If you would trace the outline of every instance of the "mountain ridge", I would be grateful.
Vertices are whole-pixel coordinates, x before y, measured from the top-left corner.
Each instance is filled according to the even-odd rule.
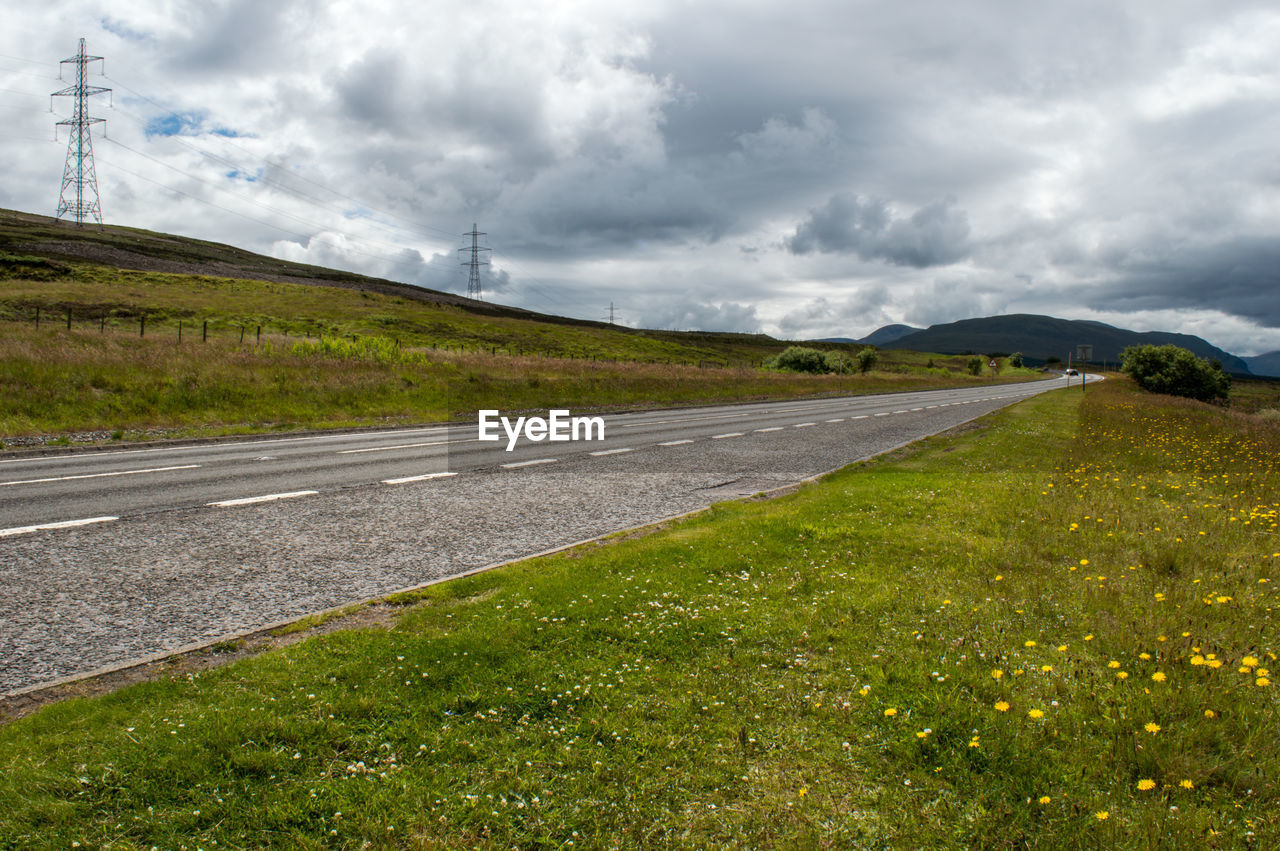
[[[1219,360],[1226,371],[1242,375],[1252,374],[1246,361],[1209,343],[1198,336],[1171,332],[1136,332],[1093,320],[1067,320],[1036,314],[1010,314],[962,320],[937,325],[900,337],[880,348],[932,351],[946,354],[1011,352],[1020,352],[1029,359],[1043,361],[1051,357],[1074,359],[1077,345],[1093,345],[1092,362],[1119,361],[1124,348],[1135,345],[1177,345],[1205,358]]]

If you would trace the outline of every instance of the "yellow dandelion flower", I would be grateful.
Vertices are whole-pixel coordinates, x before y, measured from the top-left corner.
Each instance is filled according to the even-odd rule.
[[[1212,710],[1207,708],[1204,712],[1204,717],[1209,719],[1216,718],[1216,713]]]
[[[1217,669],[1222,667],[1223,661],[1216,659],[1208,659],[1205,664],[1213,669]]]
[[[1124,671],[1119,671],[1116,675],[1119,680],[1123,680],[1128,678],[1129,674]]]
[[[1257,675],[1263,677],[1269,676],[1269,671],[1265,668],[1258,668],[1256,672]]]
[[[927,728],[923,730],[916,733],[916,737],[919,739],[923,739],[928,737],[932,733],[931,729]]]
[[[1202,666],[1206,664],[1205,658],[1199,654],[1195,654],[1190,660],[1190,664],[1194,666]]]
[[[1104,810],[1095,813],[1094,816],[1098,821],[1106,821],[1109,817],[1109,812]]]
[[[1086,566],[1090,563],[1089,559],[1085,558],[1087,559],[1081,559],[1079,563],[1082,566]]]
[[[993,669],[991,672],[991,677],[996,680],[998,680],[1003,677],[1004,673],[1001,669]]]
[[[1153,722],[1149,722],[1144,725],[1144,729],[1149,733],[1154,734],[1152,735],[1159,733],[1162,729],[1160,725]]]
[[[1152,779],[1140,779],[1137,784],[1137,788],[1141,791],[1148,791],[1154,788],[1156,784]]]
[[[798,792],[798,796],[802,798],[807,795],[808,790],[807,787],[801,787]]]
[[[1252,656],[1245,656],[1241,661],[1241,665],[1249,667],[1257,667],[1260,663],[1256,657]]]
[[[1108,668],[1113,669],[1117,669],[1121,667],[1121,662],[1114,660],[1108,661]]]
[[[1000,712],[1007,712],[1011,705],[1007,701],[1000,700],[995,703],[994,706],[995,709]]]
[[[1024,642],[1024,647],[1031,648],[1037,646],[1037,642],[1033,640],[1028,640]]]
[[[1085,642],[1086,641],[1092,641],[1094,637],[1094,635],[1093,634],[1089,634],[1084,637]]]
[[[1046,665],[1041,665],[1041,671],[1047,673],[1052,672],[1053,668],[1052,665]]]
[[[1179,784],[1182,788],[1186,789],[1190,789],[1194,788],[1194,783],[1189,779],[1183,779]]]
[[[1063,644],[1065,645],[1060,645],[1057,647],[1057,651],[1060,652],[1066,652],[1068,648],[1068,645]]]
[[[1142,660],[1147,661],[1152,658],[1150,654],[1146,652],[1139,653],[1139,658]]]
[[[897,713],[897,708],[888,708],[884,710],[884,717],[894,717]]]
[[[1160,671],[1157,671],[1151,675],[1151,679],[1156,682],[1159,683],[1165,682],[1167,679],[1167,675]]]
[[[1270,680],[1266,677],[1260,677],[1256,679],[1255,684],[1260,687],[1265,687],[1270,685]]]
[[[1050,804],[1052,800],[1050,796],[1047,795],[1039,797],[1038,801],[1039,804],[1044,805]]]
[[[1001,581],[1003,578],[1003,576],[998,574],[994,577],[995,582],[996,581]]]
[[[1033,719],[1039,719],[1043,718],[1045,714],[1042,710],[1038,709],[1033,709],[1028,712],[1028,716]]]

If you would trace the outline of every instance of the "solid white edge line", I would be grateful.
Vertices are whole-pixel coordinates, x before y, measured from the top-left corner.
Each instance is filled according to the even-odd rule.
[[[382,484],[391,485],[410,483],[440,478],[456,476],[456,472],[437,472],[407,477],[397,478],[382,480]]]
[[[719,435],[712,436],[711,439],[723,439],[744,436],[745,433],[739,432],[734,433],[727,433]]]
[[[598,457],[631,452],[635,450],[632,448],[616,448],[618,449],[602,450],[589,453],[592,456]]]
[[[552,458],[544,458],[520,462],[516,462],[499,465],[505,469],[510,469],[534,465],[554,463],[560,459]]]
[[[451,441],[436,441],[434,442],[426,442],[375,447],[339,451],[334,454],[355,454],[372,452],[389,451],[400,449],[425,447],[432,446],[446,445]]]
[[[0,482],[0,487],[32,484],[36,484],[107,477],[171,471],[200,468],[199,464],[184,465],[136,470],[120,471],[92,474],[83,474],[35,479]]]
[[[55,522],[0,530],[0,537],[6,537],[32,533],[39,531],[70,528],[115,521],[120,518],[113,516],[103,516],[76,520]]]
[[[233,507],[267,502],[318,494],[316,490],[305,490],[303,491],[290,492],[243,498],[218,501],[205,504],[212,507]]]
[[[689,444],[693,443],[694,441],[690,439],[683,439],[679,440],[658,443],[657,446],[673,446]]]

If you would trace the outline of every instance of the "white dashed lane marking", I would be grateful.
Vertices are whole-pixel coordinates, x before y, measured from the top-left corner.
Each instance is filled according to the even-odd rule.
[[[71,528],[115,521],[120,518],[113,516],[104,516],[77,520],[55,522],[30,526],[18,527],[0,530],[0,537],[6,537],[32,533],[45,530],[51,530]]]
[[[91,474],[85,474],[12,481],[0,482],[0,487],[9,486],[46,483],[61,481],[78,480],[141,474],[164,472],[197,468],[201,465],[182,465],[176,466]]]
[[[383,484],[391,485],[411,483],[416,482],[448,477],[456,476],[456,472],[436,472],[431,473],[407,477],[387,479],[382,481]]]
[[[516,462],[500,465],[502,468],[511,469],[528,466],[552,463],[556,463],[559,459],[551,458],[544,458],[520,462]]]
[[[715,435],[710,439],[717,439],[715,440],[744,436],[744,432],[734,432],[732,433],[727,433],[719,435]]]
[[[605,456],[632,452],[635,449],[627,447],[629,448],[621,448],[597,451],[589,453],[592,456]]]
[[[657,445],[666,447],[690,444],[694,442],[692,439],[683,439],[682,440],[678,440],[658,443]]]
[[[425,442],[385,446],[340,451],[335,454],[355,454],[397,450],[402,449],[446,445],[451,441],[441,441]]]
[[[299,491],[273,494],[220,501],[205,504],[213,507],[232,507],[262,503],[313,495],[319,494],[314,490]]]
[[[780,431],[784,430],[784,427],[770,427],[766,428],[762,428],[753,430],[758,433],[766,433],[771,432]]]

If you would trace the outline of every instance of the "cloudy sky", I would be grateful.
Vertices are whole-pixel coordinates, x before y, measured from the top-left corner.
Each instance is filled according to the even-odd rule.
[[[490,299],[566,315],[601,319],[613,302],[620,321],[635,326],[760,331],[786,337],[861,336],[886,323],[931,324],[1014,311],[1097,319],[1126,328],[1192,332],[1242,356],[1280,349],[1280,10],[1273,2],[1071,2],[916,0],[908,3],[795,0],[427,3],[260,0],[9,3],[0,35],[0,207],[54,213],[67,141],[53,142],[54,122],[70,115],[70,98],[49,105],[59,66],[84,36],[106,73],[90,81],[115,90],[92,101],[110,137],[94,139],[105,220],[224,241],[267,253],[465,293],[461,235],[477,222],[494,254],[485,282]]]

